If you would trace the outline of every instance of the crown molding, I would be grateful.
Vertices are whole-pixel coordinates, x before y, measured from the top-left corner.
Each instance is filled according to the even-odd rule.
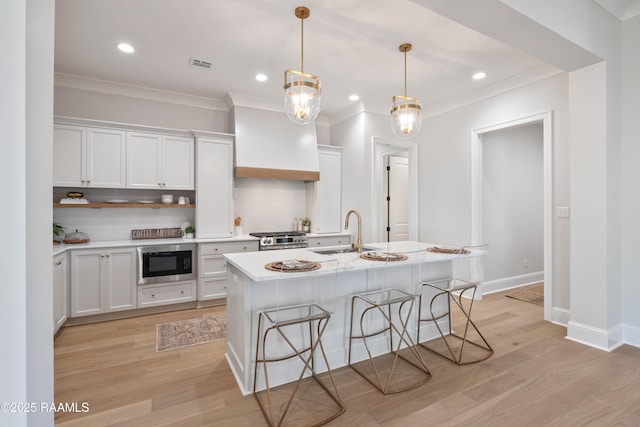
[[[541,65],[521,74],[496,82],[466,94],[462,97],[455,98],[432,105],[422,106],[422,120],[442,114],[478,102],[545,79],[563,72],[565,72],[549,65]]]
[[[206,109],[222,111],[228,111],[226,104],[223,100],[196,96],[139,86],[83,77],[74,75],[59,73],[54,73],[54,86],[111,94],[155,101],[164,102]]]
[[[275,101],[271,99],[261,98],[243,94],[229,92],[225,98],[225,101],[229,110],[235,106],[259,109],[285,114],[283,102],[279,101]],[[330,126],[329,118],[325,116],[318,116],[315,121],[316,126],[322,126],[326,127]]]

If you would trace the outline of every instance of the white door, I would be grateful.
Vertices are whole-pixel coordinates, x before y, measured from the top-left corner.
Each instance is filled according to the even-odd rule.
[[[388,172],[388,213],[389,241],[401,241],[408,240],[409,236],[408,203],[408,159],[404,157],[390,156],[388,163],[389,168]]]
[[[71,313],[72,317],[104,313],[105,311],[103,272],[103,263],[104,253],[101,251],[88,250],[86,251],[73,251],[71,255]]]
[[[128,132],[127,137],[127,188],[144,188],[157,189],[162,188],[162,183],[160,167],[161,163],[161,135],[133,132]]]
[[[53,186],[71,187],[84,186],[85,182],[86,137],[86,128],[67,125],[54,125],[53,153]]]
[[[132,309],[137,308],[136,254],[136,250],[132,248],[122,248],[124,249],[112,250],[106,253],[105,272],[106,311],[114,311]]]
[[[196,233],[199,238],[212,238],[229,237],[233,235],[233,147],[231,141],[198,138],[197,147],[197,166],[196,203],[196,220],[197,228]]]
[[[162,148],[162,178],[163,188],[172,189],[193,190],[195,177],[194,168],[194,142],[193,138],[178,137],[170,136],[164,136]]]
[[[124,188],[126,185],[126,132],[116,130],[87,128],[87,184],[89,187],[112,188]]]
[[[320,181],[316,182],[316,194],[315,209],[312,228],[317,233],[326,233],[341,232],[341,152],[337,151],[328,151],[319,150]]]

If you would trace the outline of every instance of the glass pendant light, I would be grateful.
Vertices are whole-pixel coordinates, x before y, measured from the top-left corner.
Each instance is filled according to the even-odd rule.
[[[318,77],[304,72],[304,20],[310,16],[310,12],[308,8],[300,6],[295,9],[295,16],[301,20],[301,67],[300,71],[289,69],[285,70],[284,79],[285,101],[285,111],[290,120],[297,124],[305,124],[313,122],[319,114],[321,94],[320,81]]]
[[[407,97],[406,70],[406,54],[413,46],[408,43],[404,43],[399,46],[399,50],[404,53],[404,96],[399,95],[393,96],[392,100],[391,115],[391,124],[393,133],[397,136],[403,138],[411,138],[419,132],[421,125],[421,110],[420,101],[415,98]]]

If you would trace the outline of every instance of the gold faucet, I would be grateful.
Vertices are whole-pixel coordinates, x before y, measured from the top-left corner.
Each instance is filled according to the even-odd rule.
[[[357,253],[361,253],[363,249],[361,227],[361,217],[360,213],[356,210],[349,210],[346,216],[345,223],[345,230],[349,229],[349,219],[351,214],[353,213],[357,216],[358,224],[358,230],[357,239],[356,243],[352,243],[351,247],[357,249]]]

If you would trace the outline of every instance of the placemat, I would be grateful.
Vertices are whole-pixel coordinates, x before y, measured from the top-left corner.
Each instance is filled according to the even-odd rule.
[[[409,256],[402,254],[386,252],[380,252],[376,251],[374,252],[367,252],[360,254],[360,258],[368,260],[381,261],[400,261],[407,260]]]
[[[434,252],[434,253],[451,254],[468,254],[471,252],[468,250],[463,248],[462,250],[459,248],[449,248],[434,246],[436,247],[433,247],[427,248],[427,251]]]
[[[315,262],[306,260],[284,260],[282,261],[272,262],[265,265],[266,269],[279,272],[304,272],[316,270],[322,267],[320,263]]]

